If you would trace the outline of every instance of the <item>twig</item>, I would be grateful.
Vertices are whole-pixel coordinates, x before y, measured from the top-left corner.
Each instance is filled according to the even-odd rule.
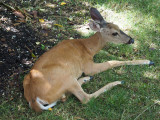
[[[24,10],[25,11],[19,10],[28,17],[33,18],[33,16],[28,13]]]
[[[0,5],[2,5],[8,9],[14,12],[14,11],[18,11],[22,13],[23,14],[28,17],[33,18],[33,16],[28,13],[24,10],[22,11],[20,8],[16,7],[14,8],[4,3],[0,2]]]
[[[28,13],[24,10],[19,9],[21,8],[16,7],[17,10],[24,14],[25,14],[25,16],[32,18],[34,17]]]
[[[2,5],[7,8],[11,10],[12,11],[16,11],[14,8],[2,2],[0,2],[0,5]]]
[[[35,0],[33,4],[34,5],[38,4],[36,3],[39,2],[39,0]]]
[[[30,52],[32,57],[37,59],[37,56],[34,55],[32,51],[34,50],[30,50],[25,44],[25,46],[29,51]]]
[[[25,44],[25,47],[30,51],[28,52],[32,53],[32,49],[31,51]]]
[[[30,69],[26,69],[28,70],[23,71],[24,73],[30,71]]]
[[[123,120],[122,117],[123,118],[125,111],[125,109],[124,109],[121,117],[121,120]]]
[[[160,100],[151,100],[155,102],[154,103],[158,104],[159,106],[160,104]]]
[[[54,15],[54,17],[57,17],[62,18],[60,17],[64,18],[68,18],[68,16],[60,16]]]
[[[134,120],[136,120],[145,112],[149,109],[156,104],[158,103],[154,103],[154,104],[148,107],[137,116]]]

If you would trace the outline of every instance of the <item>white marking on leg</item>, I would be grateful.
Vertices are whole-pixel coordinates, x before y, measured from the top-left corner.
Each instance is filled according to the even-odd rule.
[[[29,101],[29,106],[31,109],[31,105]]]
[[[84,82],[87,82],[87,80],[84,80]]]
[[[148,60],[143,63],[144,64],[150,64],[150,61]]]
[[[57,101],[50,104],[46,106],[42,106],[44,105],[40,102],[46,103],[44,104],[48,103],[47,104],[49,103],[37,97],[36,101],[39,106],[42,110],[47,110],[52,107],[56,105],[57,103]]]
[[[85,77],[84,80],[84,82],[86,82],[90,80],[90,77]]]
[[[37,100],[43,105],[47,104],[49,103],[37,97]]]

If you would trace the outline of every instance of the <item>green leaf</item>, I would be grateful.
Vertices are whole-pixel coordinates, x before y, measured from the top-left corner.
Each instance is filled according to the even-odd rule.
[[[31,52],[31,55],[34,59],[36,57],[33,52],[32,54]]]
[[[41,44],[41,49],[44,50],[45,49],[45,45]]]

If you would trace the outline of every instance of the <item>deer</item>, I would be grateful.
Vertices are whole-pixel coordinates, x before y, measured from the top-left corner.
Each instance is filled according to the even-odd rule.
[[[79,99],[82,104],[86,104],[93,98],[97,98],[101,94],[109,90],[115,86],[120,85],[124,83],[124,81],[115,81],[107,84],[95,92],[91,94],[87,94],[82,88],[82,84],[90,81],[94,75],[112,68],[124,65],[154,65],[154,62],[147,60],[142,60],[122,61],[114,60],[108,61],[101,63],[95,63],[93,60],[94,55],[98,53],[107,43],[124,44],[134,44],[134,39],[129,36],[125,33],[116,25],[112,23],[106,22],[100,13],[96,8],[91,7],[89,11],[92,19],[89,23],[89,27],[96,33],[88,38],[82,39],[78,39],[64,40],[56,45],[39,57],[39,58],[35,63],[30,71],[24,78],[23,84],[24,90],[24,95],[30,106],[34,111],[38,112],[42,112],[43,110],[47,110],[51,108],[57,104],[57,101],[66,100],[66,94],[68,93],[72,94]],[[85,74],[85,76],[81,77],[82,74]]]

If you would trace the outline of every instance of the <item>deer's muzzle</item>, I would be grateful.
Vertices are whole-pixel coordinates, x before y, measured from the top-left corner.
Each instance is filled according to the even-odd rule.
[[[134,43],[134,39],[130,38],[130,39],[127,44],[133,44]]]

